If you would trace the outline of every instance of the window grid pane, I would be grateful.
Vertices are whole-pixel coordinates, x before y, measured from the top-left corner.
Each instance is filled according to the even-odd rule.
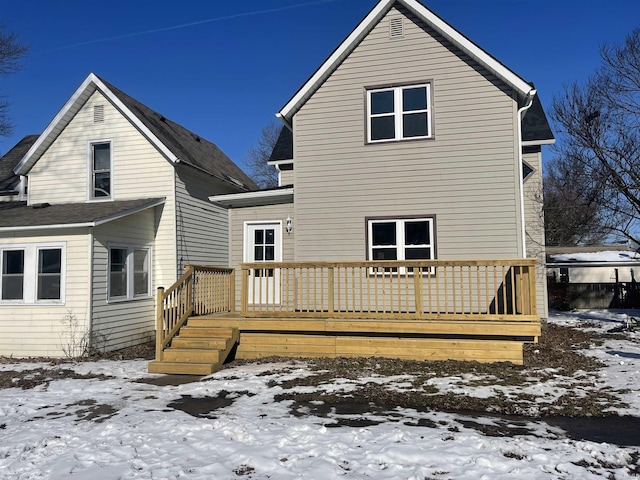
[[[126,263],[127,257],[127,249],[119,248],[110,248],[110,264],[109,269],[110,273],[109,298],[123,297],[127,297],[127,267]]]
[[[149,293],[149,250],[145,249],[139,249],[134,251],[134,295],[139,296],[148,295]]]
[[[23,300],[24,296],[24,250],[5,250],[2,256],[2,300]]]
[[[61,249],[43,249],[38,251],[38,266],[37,297],[38,300],[59,300],[61,297],[61,267],[62,253]]]

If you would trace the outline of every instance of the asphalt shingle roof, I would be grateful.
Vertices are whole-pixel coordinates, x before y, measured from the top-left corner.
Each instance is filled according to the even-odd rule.
[[[25,227],[36,227],[40,226],[85,224],[103,221],[113,217],[120,217],[139,212],[162,202],[165,198],[149,198],[145,199],[127,200],[120,201],[83,203],[27,206],[26,202],[0,202],[0,228]]]
[[[11,191],[15,189],[19,181],[19,177],[14,174],[13,170],[27,152],[39,137],[39,135],[28,135],[21,140],[10,150],[6,154],[0,158],[0,192]]]
[[[293,134],[291,130],[285,126],[282,128],[278,138],[268,161],[293,160]]]
[[[182,162],[206,172],[212,175],[234,183],[241,182],[246,190],[257,190],[258,188],[254,181],[245,173],[225,154],[214,144],[190,131],[139,102],[104,80],[99,78],[127,108]]]

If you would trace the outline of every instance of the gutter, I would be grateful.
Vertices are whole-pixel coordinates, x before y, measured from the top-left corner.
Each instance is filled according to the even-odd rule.
[[[525,113],[532,105],[534,97],[537,93],[536,89],[531,89],[526,96],[526,104],[518,110],[517,115],[518,145],[518,161],[519,183],[520,191],[521,213],[521,227],[522,249],[522,258],[527,258],[526,237],[525,207],[524,198],[523,158],[522,121]]]

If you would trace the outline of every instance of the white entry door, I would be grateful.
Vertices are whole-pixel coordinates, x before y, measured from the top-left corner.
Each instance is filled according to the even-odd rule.
[[[263,262],[282,262],[282,222],[254,222],[245,224],[245,252],[244,257],[246,263]],[[249,270],[248,287],[248,299],[250,304],[280,304],[280,274],[278,270],[265,266],[265,268]]]

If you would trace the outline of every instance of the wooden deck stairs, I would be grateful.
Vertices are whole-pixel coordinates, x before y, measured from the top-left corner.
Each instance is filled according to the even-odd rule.
[[[239,332],[237,328],[212,325],[212,321],[205,318],[192,317],[188,320],[186,325],[180,329],[179,335],[172,340],[170,347],[163,352],[163,358],[149,363],[148,370],[151,373],[199,375],[206,375],[216,372],[225,361],[239,340]]]

